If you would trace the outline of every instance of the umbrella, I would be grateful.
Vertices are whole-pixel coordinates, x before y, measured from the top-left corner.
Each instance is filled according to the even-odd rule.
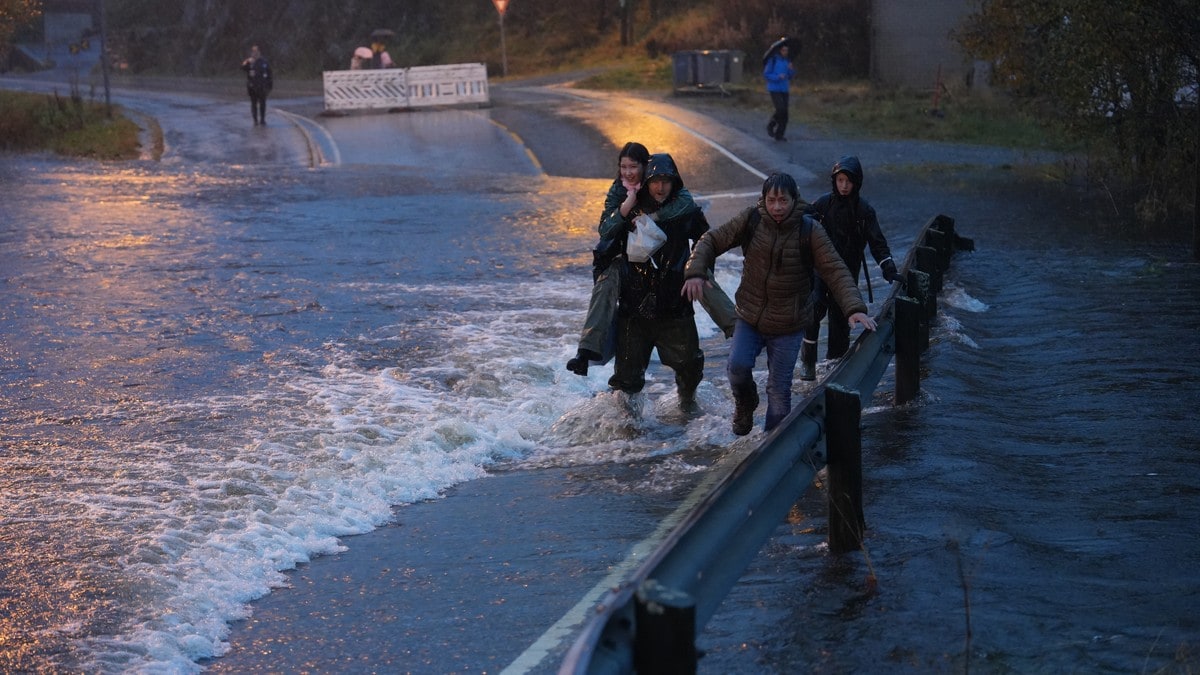
[[[372,50],[368,47],[359,47],[354,50],[354,56],[364,59],[371,59],[373,55]]]
[[[796,50],[791,49],[791,41],[789,37],[782,37],[773,43],[772,43],[766,52],[763,56],[763,64],[766,65],[767,61],[779,51],[782,47],[787,46],[789,47],[789,52],[794,52]],[[796,55],[793,53],[790,56]]]
[[[370,35],[371,38],[389,38],[395,36],[395,32],[389,29],[375,29]]]

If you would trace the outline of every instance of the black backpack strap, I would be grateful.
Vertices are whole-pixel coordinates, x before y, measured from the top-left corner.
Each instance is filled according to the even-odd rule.
[[[756,206],[751,212],[747,220],[748,228],[743,238],[741,246],[744,255],[746,252],[746,248],[753,239],[757,227],[761,218],[761,214]]]
[[[814,263],[811,247],[811,234],[813,221],[810,216],[804,216],[802,219],[798,241],[803,263],[812,271]]]

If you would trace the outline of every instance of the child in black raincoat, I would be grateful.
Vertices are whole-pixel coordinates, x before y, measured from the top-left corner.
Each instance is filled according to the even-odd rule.
[[[864,175],[860,160],[855,156],[845,156],[832,166],[831,175],[832,191],[823,195],[809,205],[805,212],[821,223],[857,284],[860,270],[865,270],[864,248],[868,246],[884,277],[890,283],[900,278],[888,245],[879,225],[875,210],[861,194]],[[817,339],[821,319],[828,313],[828,330],[827,359],[841,358],[849,348],[849,328],[843,311],[831,297],[825,285],[818,279],[814,287],[814,314],[810,332],[804,339],[801,351],[801,380],[815,380],[815,366],[817,354]]]

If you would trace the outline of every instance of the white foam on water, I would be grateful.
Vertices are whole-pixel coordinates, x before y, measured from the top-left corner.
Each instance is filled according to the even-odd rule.
[[[439,497],[447,487],[481,477],[498,465],[538,466],[612,462],[665,455],[730,439],[724,389],[705,381],[697,395],[704,412],[691,418],[679,412],[671,371],[652,363],[646,389],[631,402],[607,390],[611,365],[594,367],[586,379],[564,369],[574,352],[590,288],[576,279],[535,281],[488,290],[476,285],[379,285],[370,292],[380,296],[424,294],[433,306],[460,307],[464,300],[490,294],[477,310],[437,312],[369,338],[326,345],[321,352],[273,356],[271,386],[249,397],[156,403],[152,414],[160,420],[214,417],[249,410],[260,423],[242,447],[192,447],[168,442],[136,448],[140,468],[125,487],[110,485],[87,498],[96,518],[123,522],[129,537],[116,564],[121,581],[136,597],[126,626],[111,636],[83,638],[95,671],[196,673],[196,660],[224,654],[231,622],[249,616],[249,603],[287,582],[283,572],[317,556],[346,550],[338,538],[372,530],[390,521],[396,506]],[[358,351],[408,332],[417,332],[432,349],[421,350],[410,362],[384,367],[362,365]],[[646,488],[670,489],[673,477],[701,469],[674,459],[648,477]],[[705,315],[702,334],[717,334]]]
[[[944,285],[943,291],[939,300],[940,304],[957,309],[973,313],[982,313],[986,312],[990,309],[988,305],[982,301],[972,296],[964,289],[952,283],[949,282]]]

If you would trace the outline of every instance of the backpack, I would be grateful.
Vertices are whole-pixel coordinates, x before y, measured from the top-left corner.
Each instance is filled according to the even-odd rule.
[[[800,231],[798,242],[803,263],[813,272],[814,265],[811,248],[810,239],[813,219],[809,216],[803,216]],[[749,215],[748,222],[749,229],[742,247],[744,256],[746,251],[746,247],[753,238],[756,229],[761,219],[761,215],[758,208],[754,208]]]

